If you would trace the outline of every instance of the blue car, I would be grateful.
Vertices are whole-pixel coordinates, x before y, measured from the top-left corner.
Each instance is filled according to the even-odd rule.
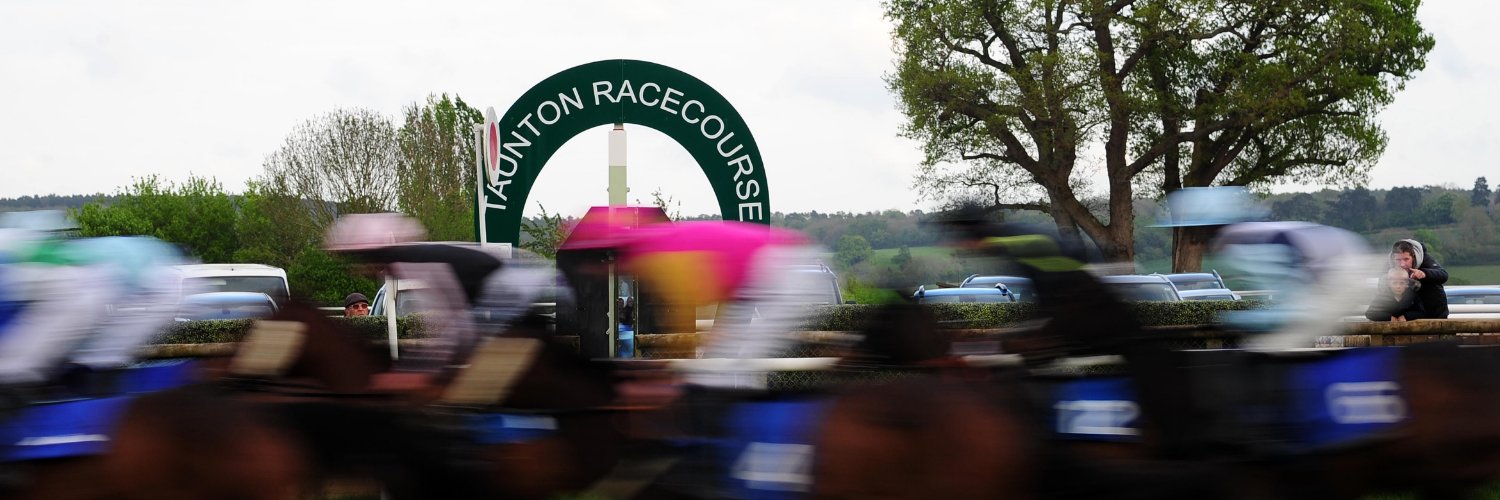
[[[251,319],[267,317],[275,313],[278,307],[269,294],[257,292],[212,292],[185,296],[179,304],[176,317],[177,321],[219,320]]]

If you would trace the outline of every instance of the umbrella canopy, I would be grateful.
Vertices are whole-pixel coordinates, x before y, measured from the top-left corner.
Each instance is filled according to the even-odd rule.
[[[744,283],[758,251],[770,245],[799,245],[807,243],[801,234],[758,224],[729,221],[690,221],[670,224],[659,224],[642,227],[634,232],[634,237],[621,246],[623,266],[636,273],[686,295],[693,295],[700,303],[728,299]]]
[[[596,206],[589,209],[573,228],[568,237],[559,248],[560,251],[618,248],[628,241],[634,238],[633,233],[642,226],[671,222],[660,207],[618,207]]]
[[[357,258],[370,262],[395,263],[436,263],[448,265],[457,284],[461,289],[468,304],[474,304],[483,291],[484,281],[489,275],[502,267],[501,258],[477,245],[461,245],[441,243],[410,243],[389,246],[349,253]]]

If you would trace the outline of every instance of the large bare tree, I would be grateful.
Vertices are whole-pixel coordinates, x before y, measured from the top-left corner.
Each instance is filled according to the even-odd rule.
[[[288,221],[320,235],[340,214],[394,211],[397,205],[396,178],[401,157],[396,138],[396,129],[389,118],[373,111],[364,109],[338,109],[305,122],[294,129],[279,149],[267,157],[264,163],[265,172],[260,181],[267,193],[298,201],[289,215],[297,218]]]
[[[1372,118],[1422,65],[1433,41],[1416,20],[1417,0],[889,0],[884,7],[894,24],[898,68],[887,79],[908,118],[904,134],[921,142],[927,155],[917,182],[941,196],[947,191],[973,197],[976,187],[994,193],[993,206],[1042,210],[1050,214],[1064,235],[1084,233],[1112,260],[1129,262],[1133,257],[1134,199],[1192,186],[1237,185],[1257,187],[1282,182],[1359,183],[1384,148],[1385,136]],[[1174,242],[1174,269],[1197,269],[1207,233],[1179,229]],[[1108,199],[1106,210],[1090,210],[1079,181],[1101,174]]]

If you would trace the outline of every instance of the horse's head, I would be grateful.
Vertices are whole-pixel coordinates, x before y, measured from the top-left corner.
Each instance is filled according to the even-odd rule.
[[[851,358],[881,365],[914,366],[948,357],[951,350],[952,336],[950,332],[938,328],[936,317],[928,308],[914,304],[893,304],[879,307],[867,320],[860,331],[861,338],[855,346],[855,352]]]

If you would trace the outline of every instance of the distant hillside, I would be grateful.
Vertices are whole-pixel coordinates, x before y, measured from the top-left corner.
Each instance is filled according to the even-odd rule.
[[[26,211],[37,210],[64,210],[81,207],[89,202],[102,199],[108,202],[112,201],[117,197],[100,194],[74,195],[49,195],[35,196],[29,195],[16,198],[0,198],[0,212]]]

